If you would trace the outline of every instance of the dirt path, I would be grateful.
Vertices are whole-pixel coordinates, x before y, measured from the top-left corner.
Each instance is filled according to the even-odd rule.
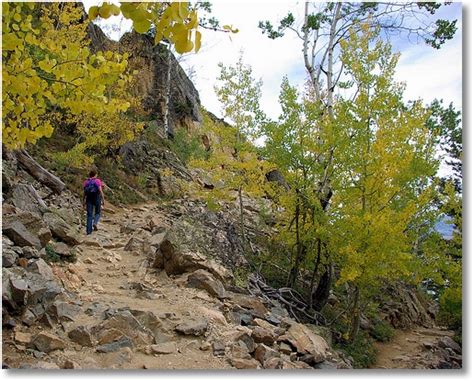
[[[67,266],[57,266],[54,271],[63,281],[65,287],[76,294],[81,311],[74,320],[51,328],[50,332],[63,338],[68,343],[64,351],[55,351],[42,357],[40,360],[61,365],[68,361],[72,361],[82,367],[88,368],[163,369],[219,369],[232,368],[225,358],[214,355],[210,341],[215,336],[232,328],[221,313],[222,302],[208,295],[205,291],[185,287],[184,277],[169,278],[164,271],[157,272],[148,266],[146,255],[137,250],[129,251],[123,249],[134,233],[140,229],[123,229],[128,225],[140,227],[145,225],[152,218],[156,221],[162,221],[166,225],[165,218],[156,205],[151,204],[125,209],[111,209],[105,211],[104,216],[99,224],[99,229],[77,246],[77,262]],[[81,346],[69,341],[65,333],[79,326],[95,326],[103,321],[103,313],[108,309],[121,309],[152,311],[163,322],[161,342],[174,344],[176,349],[166,354],[151,353],[142,347],[126,348],[110,353],[98,353],[95,347]],[[173,331],[176,324],[192,317],[205,317],[210,323],[207,337],[183,336]],[[19,349],[16,343],[6,340],[4,344],[4,356],[13,367],[38,361],[24,350]],[[33,327],[29,333],[34,336],[42,327]]]
[[[189,306],[195,306],[194,313],[203,315],[207,312],[217,310],[219,301],[208,296],[206,292],[184,287],[179,278],[171,279],[163,272],[150,271],[145,256],[136,252],[128,252],[123,249],[131,235],[121,231],[121,227],[128,225],[144,226],[150,219],[165,221],[157,206],[150,204],[127,209],[115,210],[114,214],[106,213],[96,232],[81,245],[82,270],[80,274],[86,281],[79,293],[83,301],[91,306],[106,305],[116,308],[125,307],[145,311],[151,311],[159,317],[168,317],[175,320],[191,316],[193,312]],[[203,340],[176,336],[177,352],[165,355],[149,355],[142,353],[134,353],[126,368],[158,368],[162,369],[191,368],[231,368],[224,360],[213,355],[211,350],[205,351],[199,350]],[[144,288],[148,295],[142,298],[136,288]]]
[[[428,350],[431,344],[441,337],[446,336],[452,337],[454,332],[436,328],[413,328],[415,329],[405,331],[403,330],[396,330],[394,336],[390,342],[386,343],[375,342],[377,353],[376,363],[370,368],[394,369],[409,368],[420,368],[420,356]]]

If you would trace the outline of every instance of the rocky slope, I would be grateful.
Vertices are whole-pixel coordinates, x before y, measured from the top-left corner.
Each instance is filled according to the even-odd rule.
[[[226,266],[238,264],[239,250],[232,238],[225,216],[209,212],[200,202],[185,200],[123,208],[106,207],[99,231],[88,237],[84,235],[81,223],[84,217],[77,199],[66,191],[62,196],[46,198],[48,191],[17,168],[15,177],[9,176],[9,191],[4,195],[2,237],[3,365],[10,368],[261,368],[345,368],[350,367],[316,330],[292,320],[279,304],[250,295],[235,286],[232,273]],[[57,263],[47,264],[53,259],[60,259]],[[28,200],[27,193],[36,195]]]

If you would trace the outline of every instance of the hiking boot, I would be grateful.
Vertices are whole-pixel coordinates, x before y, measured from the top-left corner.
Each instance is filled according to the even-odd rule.
[[[98,230],[97,226],[95,223],[93,226],[93,230],[96,231]]]

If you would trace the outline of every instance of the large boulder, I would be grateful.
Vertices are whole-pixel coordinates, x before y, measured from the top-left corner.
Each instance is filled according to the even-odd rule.
[[[168,238],[164,239],[155,255],[156,256],[154,264],[156,268],[163,268],[168,275],[176,275],[188,272],[193,272],[200,269],[206,270],[222,282],[225,283],[232,279],[232,274],[227,269],[201,254],[188,251],[182,251],[173,243]]]

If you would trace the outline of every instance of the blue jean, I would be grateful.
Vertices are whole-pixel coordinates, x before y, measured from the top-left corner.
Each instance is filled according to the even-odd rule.
[[[86,200],[87,214],[86,233],[91,234],[93,229],[93,225],[97,225],[99,221],[100,217],[101,207],[101,197],[98,197],[94,200]]]

